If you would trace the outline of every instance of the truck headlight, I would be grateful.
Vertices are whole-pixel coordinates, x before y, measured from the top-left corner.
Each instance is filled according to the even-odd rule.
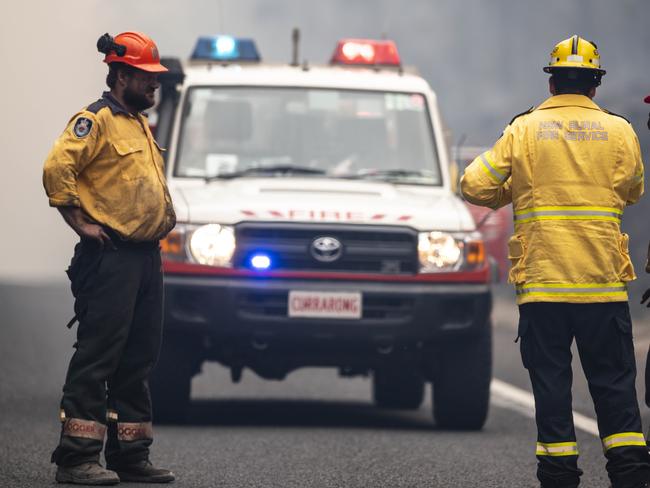
[[[440,232],[424,232],[419,234],[418,250],[421,272],[432,272],[449,270],[455,268],[457,264],[461,261],[464,243],[461,241],[457,241],[451,234]]]
[[[216,224],[208,224],[197,228],[192,233],[189,242],[189,249],[194,260],[200,264],[212,266],[225,267],[232,267],[232,258],[235,251],[235,237],[233,227]]]

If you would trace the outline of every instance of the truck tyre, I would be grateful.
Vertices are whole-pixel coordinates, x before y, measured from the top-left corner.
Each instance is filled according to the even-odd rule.
[[[191,381],[193,374],[189,343],[171,333],[164,336],[159,359],[150,377],[150,388],[154,423],[179,423],[185,420],[190,403],[191,387]]]
[[[400,409],[407,409],[414,410],[419,408],[423,401],[424,397],[425,380],[415,371],[406,370],[404,371],[379,369],[374,371],[372,383],[373,399],[376,406],[381,408]]]
[[[433,416],[438,427],[451,429],[480,430],[486,421],[490,397],[490,384],[492,376],[492,337],[491,322],[478,336],[458,338],[438,348],[432,358],[435,363],[432,394]]]

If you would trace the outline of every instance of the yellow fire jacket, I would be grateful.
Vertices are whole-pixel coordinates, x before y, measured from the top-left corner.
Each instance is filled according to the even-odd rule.
[[[100,100],[90,105],[73,117],[64,132],[55,143],[44,164],[43,183],[51,206],[79,206],[95,221],[112,229],[123,239],[136,242],[157,240],[165,236],[175,225],[175,215],[170,195],[165,182],[161,152],[150,131],[147,120],[142,114],[134,115],[126,111],[107,91]]]
[[[637,201],[643,193],[643,168],[637,136],[629,123],[623,118],[601,109],[587,97],[579,95],[560,95],[551,97],[535,109],[513,119],[492,149],[480,155],[467,167],[461,180],[461,191],[469,202],[495,209],[513,203],[515,231],[509,242],[509,258],[511,262],[509,281],[515,285],[518,303],[537,302],[561,302],[584,303],[619,301],[627,301],[626,282],[636,279],[628,250],[628,236],[619,231],[624,207]]]

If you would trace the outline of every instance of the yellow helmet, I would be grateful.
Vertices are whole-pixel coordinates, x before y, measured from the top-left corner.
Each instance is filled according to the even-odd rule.
[[[596,44],[575,35],[562,41],[556,45],[551,53],[551,58],[548,66],[543,68],[544,72],[551,73],[557,69],[564,69],[568,68],[590,70],[594,70],[597,74],[601,76],[607,72],[600,67],[600,56]]]

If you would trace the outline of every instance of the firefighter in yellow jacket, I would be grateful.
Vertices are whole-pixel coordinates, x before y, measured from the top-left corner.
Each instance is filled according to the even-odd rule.
[[[642,429],[635,388],[636,371],[626,283],[636,278],[628,251],[628,236],[619,230],[624,207],[637,201],[643,193],[643,168],[638,140],[628,121],[599,107],[592,100],[604,73],[596,45],[576,35],[557,44],[544,71],[551,74],[549,88],[552,96],[537,107],[514,118],[491,150],[484,152],[469,165],[461,180],[462,193],[469,202],[495,209],[513,203],[515,231],[509,242],[510,282],[515,285],[520,314],[518,333],[523,364],[529,371],[536,404],[538,477],[542,487],[577,487],[582,473],[577,464],[578,450],[572,417],[571,392],[572,383],[571,344],[575,340],[595,407],[608,472],[613,488],[650,487],[650,460]]]
[[[79,323],[75,348],[66,376],[60,413],[62,424],[60,439],[51,459],[58,465],[56,477],[57,482],[91,485],[111,485],[122,481],[163,483],[174,481],[172,471],[154,466],[148,458],[153,439],[152,409],[147,379],[158,356],[161,342],[163,285],[159,242],[175,225],[175,214],[164,176],[163,159],[142,111],[153,106],[158,74],[168,70],[161,64],[156,44],[147,36],[137,32],[125,32],[113,38],[106,34],[99,39],[97,47],[104,55],[109,71],[106,81],[111,90],[71,118],[67,127],[55,143],[44,164],[43,181],[50,205],[58,209],[67,223],[80,237],[68,272],[75,301],[75,313]],[[106,470],[98,463],[105,442]]]

